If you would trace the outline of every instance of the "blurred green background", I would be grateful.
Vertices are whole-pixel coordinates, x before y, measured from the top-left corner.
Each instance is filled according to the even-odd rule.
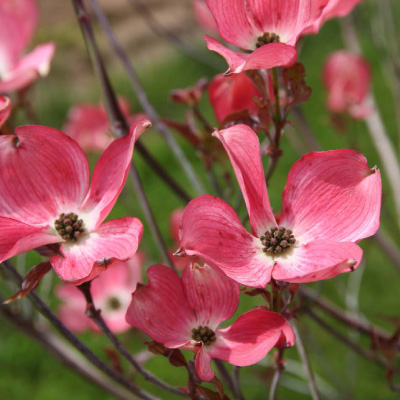
[[[207,52],[198,27],[190,16],[190,5],[166,0],[162,8],[167,14],[183,9],[175,21],[170,17],[165,19],[159,9],[155,8],[161,21],[194,45],[206,60],[216,64],[218,69],[214,69],[185,55],[166,40],[140,28],[143,24],[138,15],[128,8],[123,12],[119,1],[114,4],[103,2],[120,39],[127,48],[151,101],[163,117],[184,121],[185,107],[167,100],[171,89],[189,87],[202,77],[212,78],[216,73],[225,71],[226,65],[218,56]],[[42,1],[41,5],[42,19],[36,42],[55,40],[58,48],[50,76],[37,84],[31,97],[41,124],[61,129],[70,106],[80,102],[100,102],[101,96],[96,78],[92,72],[78,25],[74,21],[71,6]],[[0,399],[62,400],[111,399],[111,396],[73,373],[33,341],[22,334],[0,316]],[[315,324],[307,315],[298,314],[298,323],[323,399],[398,399],[400,394],[390,390],[383,368],[357,355]],[[354,274],[344,274],[331,280],[311,285],[343,309],[351,306],[373,322],[393,332],[399,324],[399,270],[370,238],[361,243],[365,253],[363,265]],[[307,73],[306,81],[313,89],[312,97],[303,107],[306,118],[324,150],[355,147],[366,155],[370,166],[382,165],[363,122],[348,121],[347,131],[339,133],[334,129],[325,107],[326,94],[321,83],[322,66],[329,53],[343,47],[339,21],[331,21],[324,26],[319,35],[305,38],[302,46],[300,60],[305,65]],[[400,147],[396,124],[396,111],[391,84],[385,74],[382,49],[376,47],[372,22],[374,16],[368,2],[357,9],[356,20],[365,55],[373,68],[373,91],[388,132],[395,146]],[[176,208],[185,206],[152,172],[139,155],[135,153],[134,160],[139,170],[148,197],[164,236],[170,245],[169,215]],[[281,206],[281,195],[289,169],[307,146],[298,136],[295,129],[288,129],[282,145],[284,154],[268,188],[273,208],[278,211]],[[278,399],[309,399],[310,395],[296,348],[285,351],[287,367],[278,390]],[[270,355],[258,365],[241,369],[242,388],[247,400],[266,399],[274,369],[273,359]],[[110,215],[109,219],[134,214],[144,222],[145,231],[140,248],[149,254],[146,267],[160,260],[132,188],[128,182],[115,208]],[[165,143],[154,129],[142,136],[151,152],[182,185],[190,191],[190,185]],[[117,92],[130,100],[134,111],[141,111],[137,99],[123,71],[112,54],[99,30],[101,47],[110,68],[113,83]],[[145,366],[173,385],[185,385],[186,371],[171,367],[163,357],[155,357]],[[399,230],[395,223],[395,212],[385,178],[385,171],[381,170],[384,182],[382,227],[398,245]],[[104,349],[111,346],[101,334],[84,333],[79,337],[99,355],[107,360]],[[55,310],[58,302],[51,293],[52,287],[60,282],[53,273],[38,289],[39,294],[48,299]],[[121,340],[133,352],[143,349],[144,335],[130,332],[121,336]],[[176,136],[210,191],[201,163],[193,149]],[[368,347],[372,343],[364,337],[349,332],[329,317],[319,313],[342,333]],[[241,298],[241,312],[263,302],[261,298]],[[143,382],[145,387],[165,400],[176,398]],[[206,100],[202,104],[203,113],[216,125],[211,109]],[[15,287],[9,282],[0,286],[4,295],[10,295]],[[28,300],[21,300],[18,305],[28,314],[33,313]],[[30,252],[26,260],[28,269],[40,258]],[[23,266],[23,256],[15,261]],[[133,373],[122,361],[130,377]],[[156,7],[160,2],[149,2]],[[25,123],[22,115],[19,123]]]

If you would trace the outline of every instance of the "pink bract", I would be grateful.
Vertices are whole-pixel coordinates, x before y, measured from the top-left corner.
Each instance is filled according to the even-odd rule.
[[[8,118],[11,112],[11,101],[8,97],[2,96],[0,96],[0,129],[2,126]]]
[[[23,57],[22,53],[31,40],[37,23],[37,3],[33,0],[3,0],[0,4],[0,93],[5,93],[26,87],[39,77],[42,77],[48,74],[50,67],[50,63],[55,50],[55,43],[48,43],[37,46],[33,51]]]
[[[294,334],[289,324],[281,315],[262,309],[253,310],[241,315],[229,328],[217,329],[220,324],[231,317],[237,309],[239,298],[239,286],[220,271],[206,265],[202,266],[195,264],[185,269],[181,279],[169,268],[159,265],[151,266],[147,273],[149,284],[139,286],[132,296],[132,302],[125,317],[129,324],[143,331],[153,339],[169,348],[182,348],[195,352],[195,365],[198,376],[206,382],[215,377],[210,364],[212,358],[220,359],[239,366],[251,365],[261,360],[275,346],[293,346],[295,339]]]
[[[355,150],[340,150],[310,153],[295,163],[289,173],[283,195],[279,227],[270,206],[263,170],[258,137],[248,126],[238,125],[213,133],[222,142],[231,160],[235,174],[243,194],[250,219],[251,234],[244,228],[234,210],[224,200],[208,195],[203,195],[191,201],[186,208],[181,221],[180,234],[181,254],[197,255],[211,265],[219,267],[231,278],[247,286],[264,287],[272,279],[298,283],[330,278],[340,273],[355,269],[360,263],[362,251],[356,242],[372,235],[378,230],[381,204],[381,178],[378,170],[369,168],[364,156]],[[271,229],[281,228],[276,239]],[[276,242],[272,242],[267,236],[271,233]]]
[[[110,124],[105,107],[101,104],[78,104],[71,108],[68,114],[67,121],[62,130],[72,138],[77,141],[81,148],[87,152],[94,151],[104,151],[113,140]],[[118,103],[123,114],[128,120],[131,125],[144,118],[144,114],[138,114],[130,116],[130,109],[129,102],[123,98],[119,98]]]
[[[349,14],[362,0],[329,0],[328,4],[324,9],[321,15],[313,25],[307,29],[304,33],[317,33],[325,22],[331,19],[339,17],[343,17]]]
[[[329,0],[232,0],[228,1],[212,0],[205,0],[217,24],[220,36],[228,42],[242,49],[253,52],[251,54],[234,51],[222,45],[216,40],[206,35],[205,39],[209,49],[218,53],[225,58],[229,66],[226,74],[239,73],[246,70],[255,69],[268,69],[281,66],[290,67],[296,62],[297,54],[295,47],[298,38],[304,30],[313,25],[319,18]]]
[[[226,117],[233,113],[246,110],[251,114],[257,114],[259,109],[253,98],[260,98],[262,97],[260,93],[249,78],[243,73],[225,77],[221,74],[214,77],[209,86],[209,98],[218,122],[222,123]]]
[[[125,322],[125,315],[131,300],[131,293],[135,290],[137,283],[141,282],[142,264],[144,257],[139,251],[132,259],[124,262],[120,261],[116,263],[91,282],[91,292],[94,303],[97,309],[101,310],[101,314],[110,329],[115,333],[122,333],[131,327]],[[57,296],[62,300],[62,304],[59,309],[59,314],[60,318],[67,327],[75,332],[81,332],[90,329],[97,331],[99,330],[95,324],[85,315],[86,303],[82,292],[72,285],[62,285],[57,288]]]
[[[368,63],[361,55],[342,50],[332,53],[327,59],[324,67],[323,76],[324,83],[328,91],[328,98],[327,105],[329,110],[334,113],[348,112],[353,118],[359,119],[363,119],[371,113],[372,109],[367,103],[367,99],[370,92],[371,80],[371,71]]]
[[[92,279],[117,260],[127,260],[135,255],[143,230],[142,223],[136,218],[129,217],[103,222],[113,207],[126,181],[132,156],[135,141],[141,133],[151,125],[149,120],[142,120],[131,128],[128,136],[113,141],[100,158],[95,167],[91,182],[88,162],[82,150],[76,142],[60,131],[42,126],[23,126],[16,129],[16,136],[0,136],[0,231],[0,262],[31,249],[49,244],[60,243],[59,254],[52,256],[50,261],[55,271],[62,280],[76,284]]]

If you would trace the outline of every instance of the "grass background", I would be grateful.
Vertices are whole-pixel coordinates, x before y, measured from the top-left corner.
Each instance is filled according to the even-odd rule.
[[[111,399],[109,395],[73,373],[34,342],[26,337],[0,317],[0,399],[62,400]],[[399,399],[399,394],[389,390],[384,369],[362,358],[334,339],[305,315],[299,315],[298,325],[324,398],[341,399]],[[363,122],[349,122],[347,132],[339,134],[333,129],[325,105],[326,94],[321,83],[322,66],[329,53],[343,47],[340,28],[337,20],[327,23],[318,36],[307,37],[304,41],[300,59],[306,67],[308,84],[313,88],[313,95],[302,109],[324,150],[355,146],[366,155],[370,166],[381,164]],[[363,267],[353,274],[345,274],[313,286],[344,309],[350,286],[360,281],[358,301],[360,312],[372,321],[393,331],[394,327],[389,320],[399,316],[399,272],[382,251],[370,240],[364,240],[362,244],[365,254]],[[79,28],[74,26],[75,31],[65,38],[58,38],[59,48],[53,70],[48,78],[38,83],[34,95],[34,102],[41,124],[61,128],[65,120],[69,107],[79,102],[100,102],[100,95],[94,75],[85,76],[85,89],[76,90],[81,78],[77,75],[69,75],[64,67],[63,48],[78,52],[80,57],[86,57],[83,46],[79,39]],[[225,69],[223,61],[213,54],[204,53],[222,66],[218,72],[172,49],[169,56],[143,65],[136,61],[140,77],[151,101],[163,117],[183,120],[185,110],[183,106],[173,104],[168,99],[169,90],[193,85],[201,77],[211,77]],[[380,52],[373,46],[368,28],[362,28],[361,36],[365,54],[372,66],[374,79],[373,90],[388,131],[394,144],[398,146],[395,117],[395,108],[390,85],[383,75]],[[184,206],[151,171],[136,153],[134,157],[151,204],[164,236],[172,244],[169,235],[169,215],[174,208]],[[242,369],[242,387],[247,399],[266,399],[273,372],[273,361],[271,355],[255,366]],[[287,369],[277,393],[280,399],[310,399],[306,383],[299,376],[302,371],[295,348],[286,351]],[[109,219],[135,214],[145,223],[145,233],[140,247],[150,255],[146,267],[158,261],[158,255],[132,188],[128,182]],[[299,158],[299,150],[285,137],[282,144],[284,154],[270,183],[269,192],[273,208],[279,210],[281,206],[281,195],[290,166]],[[185,188],[191,188],[167,146],[155,131],[151,130],[142,137],[154,155]],[[147,364],[148,368],[173,385],[185,385],[185,371],[170,367],[165,359],[156,357]],[[384,182],[384,199],[381,224],[397,243],[399,232],[394,222],[394,210],[385,177],[385,171],[381,170]],[[118,93],[128,98],[137,112],[139,107],[128,81],[119,67],[113,67],[112,72],[113,83]],[[109,343],[100,335],[86,333],[79,336],[98,354],[106,359],[104,349]],[[129,331],[120,338],[133,352],[143,348],[144,335]],[[188,157],[196,167],[206,185],[207,181],[202,171],[202,165],[195,153],[181,138],[177,137]],[[262,301],[257,298],[242,298],[237,315]],[[358,12],[360,27],[369,15],[366,7]],[[147,387],[164,399],[176,398],[143,383]],[[205,100],[202,105],[205,114],[215,124],[210,107]],[[34,253],[28,253],[27,266],[32,266],[38,259]],[[27,313],[32,313],[28,301],[24,300],[19,303]],[[12,287],[6,282],[1,289],[11,295]],[[55,310],[58,301],[50,294],[50,303]],[[366,338],[356,338],[367,347],[370,343]],[[342,332],[349,334],[334,321],[330,321]],[[51,286],[59,283],[53,273]],[[44,29],[38,38],[48,38]],[[192,357],[191,353],[186,353],[188,360]]]

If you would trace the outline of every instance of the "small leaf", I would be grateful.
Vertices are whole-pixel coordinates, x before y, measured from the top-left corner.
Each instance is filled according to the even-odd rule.
[[[48,262],[44,262],[37,265],[30,270],[24,279],[21,285],[21,290],[17,291],[15,294],[5,301],[4,300],[3,304],[8,304],[24,297],[36,288],[41,280],[44,276],[51,268],[51,264]]]

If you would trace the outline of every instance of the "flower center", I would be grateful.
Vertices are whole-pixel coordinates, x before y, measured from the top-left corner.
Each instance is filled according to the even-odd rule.
[[[216,340],[216,336],[213,330],[206,326],[200,326],[197,328],[192,329],[192,339],[198,342],[203,342],[204,345],[207,346],[211,345]]]
[[[271,43],[276,43],[280,42],[280,38],[278,34],[272,33],[266,32],[268,33],[265,33],[257,39],[256,48],[258,48]]]
[[[261,241],[264,246],[263,251],[270,255],[277,255],[282,254],[292,247],[296,241],[292,231],[283,227],[278,228],[274,227],[267,231],[266,231],[264,235],[260,237]]]
[[[122,305],[120,301],[117,297],[111,297],[107,302],[107,308],[112,310],[116,310],[120,309]]]
[[[73,213],[69,213],[67,214],[63,213],[54,221],[55,228],[59,234],[64,240],[69,241],[77,241],[80,236],[85,233],[85,229],[83,224],[83,220],[79,218],[77,214]]]

